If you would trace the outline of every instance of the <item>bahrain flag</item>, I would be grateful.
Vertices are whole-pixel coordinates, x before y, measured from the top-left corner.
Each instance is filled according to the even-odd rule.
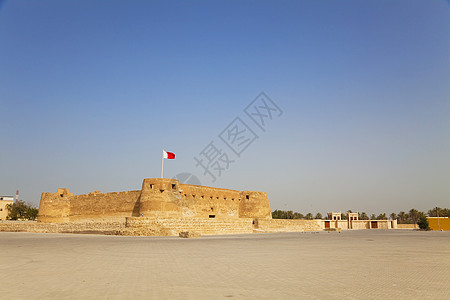
[[[164,149],[163,151],[163,158],[168,159],[175,159],[175,154],[171,152],[166,152]]]

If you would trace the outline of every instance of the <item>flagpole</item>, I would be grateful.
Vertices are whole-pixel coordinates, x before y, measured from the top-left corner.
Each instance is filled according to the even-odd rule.
[[[162,179],[163,177],[163,172],[164,158],[164,151],[163,149],[162,162],[161,177]]]

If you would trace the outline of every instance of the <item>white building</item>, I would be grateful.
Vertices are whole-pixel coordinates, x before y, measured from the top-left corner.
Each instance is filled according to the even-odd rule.
[[[0,221],[5,220],[8,214],[8,210],[6,209],[6,205],[15,203],[14,202],[14,197],[12,196],[0,196]]]

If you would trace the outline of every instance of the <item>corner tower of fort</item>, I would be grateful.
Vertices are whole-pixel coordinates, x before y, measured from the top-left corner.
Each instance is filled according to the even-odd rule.
[[[124,192],[102,193],[97,191],[82,195],[74,195],[67,189],[59,188],[56,193],[43,193],[40,201],[38,221],[50,223],[82,222],[91,221],[121,221],[125,218],[143,216],[152,218],[214,218],[218,219],[233,218],[271,219],[271,210],[266,192],[246,191],[240,191],[202,186],[180,184],[178,180],[172,179],[149,178],[144,179],[141,190]]]

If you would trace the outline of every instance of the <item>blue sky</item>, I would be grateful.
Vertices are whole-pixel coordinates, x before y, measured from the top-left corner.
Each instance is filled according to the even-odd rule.
[[[268,192],[272,209],[290,209],[304,213],[353,210],[371,213],[396,212],[413,208],[427,210],[435,206],[450,207],[450,11],[447,1],[96,1],[15,1],[0,2],[0,109],[2,120],[0,128],[0,195],[12,195],[19,188],[22,200],[38,205],[41,192],[55,192],[57,187],[66,187],[76,194],[98,190],[105,192],[140,189],[142,178],[160,177],[162,148],[176,153],[176,160],[165,162],[165,178],[188,172],[196,175],[202,184],[241,190],[259,190]],[[237,116],[259,137],[238,157],[217,137]],[[213,182],[194,161],[212,140],[234,162]],[[264,132],[244,114],[244,108],[264,91],[284,112],[268,122]]]

